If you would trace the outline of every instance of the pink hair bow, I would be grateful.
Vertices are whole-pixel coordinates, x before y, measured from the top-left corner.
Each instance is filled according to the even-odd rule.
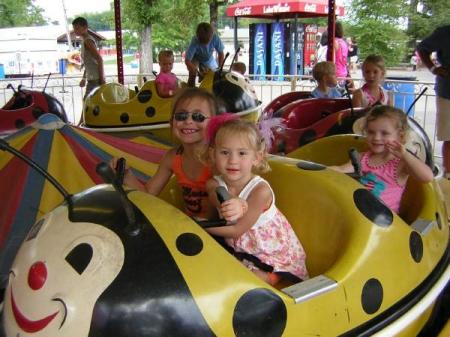
[[[214,139],[217,131],[223,123],[228,122],[226,121],[234,120],[239,118],[239,116],[231,113],[222,113],[222,114],[214,116],[209,119],[209,121],[206,132],[206,139],[208,143],[211,143]]]

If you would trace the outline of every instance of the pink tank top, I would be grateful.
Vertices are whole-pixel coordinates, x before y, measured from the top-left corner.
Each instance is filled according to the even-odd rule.
[[[336,38],[335,40],[338,45],[335,55],[336,76],[339,77],[347,77],[348,73],[347,64],[348,48],[347,44],[344,40],[340,38]]]
[[[382,200],[385,204],[395,212],[398,213],[403,192],[404,192],[405,186],[399,185],[397,181],[397,173],[400,161],[400,158],[394,158],[379,166],[371,166],[369,162],[371,154],[369,152],[365,152],[362,156],[361,161],[362,176],[359,181],[377,197]]]
[[[171,73],[163,73],[161,72],[156,76],[155,81],[157,84],[163,86],[167,91],[170,90],[175,91],[177,88],[177,78],[175,74]]]
[[[362,93],[362,107],[371,107],[378,104],[385,105],[389,105],[389,97],[388,93],[383,87],[379,86],[379,97],[376,97],[372,96],[368,89],[367,84],[364,84],[361,89]]]

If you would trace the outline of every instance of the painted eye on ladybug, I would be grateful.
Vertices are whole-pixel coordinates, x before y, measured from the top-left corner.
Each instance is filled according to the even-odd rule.
[[[93,250],[90,245],[86,243],[82,243],[74,247],[67,255],[65,259],[78,274],[82,274],[89,264],[92,258],[93,254]]]
[[[243,78],[239,78],[237,75],[230,73],[229,73],[225,75],[228,81],[240,87],[244,87],[245,83],[245,80]]]
[[[41,219],[33,225],[27,236],[25,241],[29,241],[35,238],[38,234],[42,226],[45,221],[45,219]]]

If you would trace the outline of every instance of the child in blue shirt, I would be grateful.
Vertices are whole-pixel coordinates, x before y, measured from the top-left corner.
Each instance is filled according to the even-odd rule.
[[[188,69],[189,73],[188,86],[194,87],[196,78],[197,72],[201,73],[209,69],[214,70],[224,61],[224,46],[218,35],[214,33],[212,26],[209,23],[203,22],[197,26],[196,34],[191,41],[186,52],[185,63]],[[217,62],[213,55],[214,49],[217,53]]]
[[[316,64],[313,69],[313,77],[316,81],[318,85],[312,92],[311,95],[315,98],[338,98],[342,97],[342,93],[337,89],[337,85],[336,70],[334,63],[327,61],[323,61]]]

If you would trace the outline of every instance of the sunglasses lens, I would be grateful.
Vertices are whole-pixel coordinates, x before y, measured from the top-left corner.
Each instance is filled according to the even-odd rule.
[[[206,117],[202,114],[198,112],[194,112],[192,115],[192,117],[193,121],[202,123],[203,122],[204,122],[207,117]]]
[[[183,112],[176,112],[174,115],[174,119],[177,121],[183,121],[187,120],[188,116],[188,114],[189,113],[181,111]]]

